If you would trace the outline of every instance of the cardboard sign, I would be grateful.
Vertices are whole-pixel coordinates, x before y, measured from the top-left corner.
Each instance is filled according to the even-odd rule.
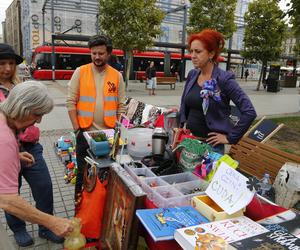
[[[119,120],[120,128],[120,138],[122,139],[125,144],[127,144],[128,136],[128,128],[130,128],[131,127],[130,120],[128,117],[123,114],[120,117],[120,122]]]
[[[248,205],[252,199],[254,195],[247,187],[248,178],[247,178],[226,164],[226,163],[222,162],[214,176],[211,182],[206,191],[206,194],[220,206],[224,211],[230,215],[242,209]]]
[[[260,142],[264,141],[267,137],[278,129],[279,125],[276,124],[270,120],[265,119],[261,121],[257,127],[256,127],[250,132],[248,136],[249,138],[254,140]]]

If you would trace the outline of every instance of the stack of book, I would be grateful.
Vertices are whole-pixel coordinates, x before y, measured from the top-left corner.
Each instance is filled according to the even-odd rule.
[[[198,225],[185,228],[177,229],[174,236],[176,240],[182,248],[186,250],[215,249],[226,249],[230,250],[237,249],[245,250],[260,249],[268,250],[283,249],[300,249],[300,217],[299,213],[289,210],[278,214],[274,215],[257,222],[255,222],[245,216]]]
[[[264,250],[287,249],[292,250],[300,249],[300,217],[299,213],[291,210],[286,211],[258,221],[258,223],[264,226],[268,231],[268,232],[252,237],[231,243],[231,245],[237,249],[249,250],[252,249],[266,249]]]
[[[228,243],[237,241],[254,236],[264,233],[268,232],[268,230],[259,224],[244,216],[240,217],[212,222],[204,224],[180,229],[176,230],[174,237],[181,247],[188,250],[203,249],[228,249]]]

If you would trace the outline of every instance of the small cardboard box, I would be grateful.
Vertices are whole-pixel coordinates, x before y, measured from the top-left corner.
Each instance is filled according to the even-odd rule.
[[[243,209],[231,215],[228,214],[212,200],[209,196],[205,195],[201,195],[199,196],[195,196],[193,197],[191,202],[193,207],[200,212],[200,213],[211,221],[217,221],[232,218],[238,217],[242,216],[245,210],[246,209]]]

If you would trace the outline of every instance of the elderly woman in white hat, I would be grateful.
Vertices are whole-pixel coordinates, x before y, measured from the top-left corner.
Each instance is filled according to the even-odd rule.
[[[50,97],[45,86],[39,82],[30,81],[18,84],[10,91],[6,100],[0,103],[0,146],[1,150],[0,159],[0,208],[24,220],[44,226],[54,233],[59,236],[64,236],[73,229],[71,221],[65,218],[60,218],[43,212],[37,209],[32,206],[18,194],[18,189],[19,185],[18,181],[20,168],[19,147],[16,137],[18,132],[29,126],[41,121],[42,116],[50,112],[53,108],[53,101]]]
[[[22,164],[20,174],[28,183],[31,189],[37,208],[42,211],[49,214],[53,214],[53,193],[51,177],[46,163],[43,157],[43,148],[39,141],[39,129],[34,126],[29,126],[24,132],[19,135],[19,139],[21,146],[23,152],[20,153]],[[4,43],[0,43],[0,102],[6,99],[12,89],[20,82],[17,76],[17,67],[23,60],[23,58],[15,53],[13,49],[10,45]],[[8,213],[5,214],[8,226],[13,231],[15,239],[18,245],[23,247],[28,246],[34,243],[32,238],[26,229],[26,223],[22,220]],[[39,226],[39,236],[56,243],[62,243],[64,238],[58,237],[46,228],[40,225]],[[21,179],[20,177],[19,187],[20,189],[22,183]]]

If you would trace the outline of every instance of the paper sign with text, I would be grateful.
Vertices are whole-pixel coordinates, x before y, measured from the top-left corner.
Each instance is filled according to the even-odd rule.
[[[125,144],[127,144],[128,136],[128,128],[132,127],[132,124],[130,124],[130,119],[126,116],[123,114],[121,114],[119,124],[120,122],[120,137]]]
[[[247,178],[226,164],[226,163],[222,162],[214,176],[211,182],[206,191],[206,194],[220,206],[224,211],[230,215],[242,209],[248,205],[252,199],[254,195],[247,187],[247,183],[248,178]]]

